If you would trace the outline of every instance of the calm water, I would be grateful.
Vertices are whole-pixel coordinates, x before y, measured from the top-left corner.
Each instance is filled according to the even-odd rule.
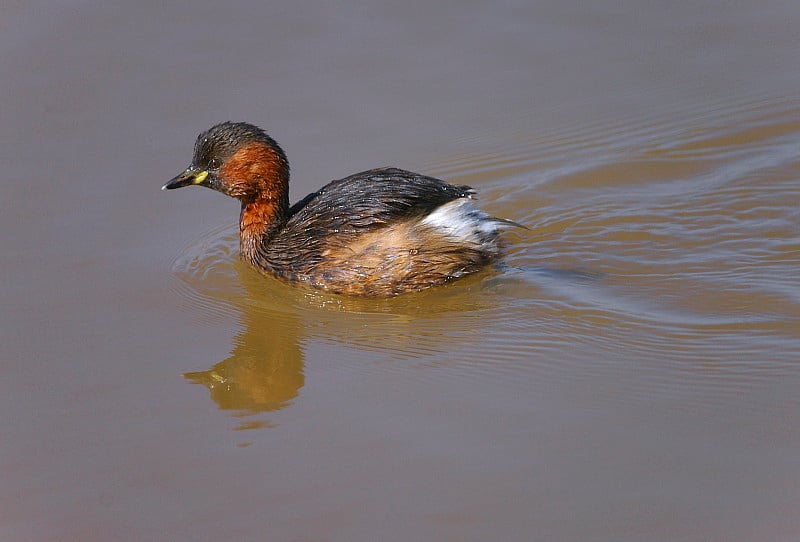
[[[0,342],[0,539],[13,541],[162,540],[391,540],[793,541],[800,539],[800,77],[800,5],[778,1],[746,5],[706,1],[687,6],[603,1],[575,11],[559,3],[332,5],[323,2],[200,4],[11,3],[2,16],[0,239],[3,245]],[[350,299],[294,288],[261,276],[237,260],[236,202],[200,188],[164,194],[158,187],[187,165],[196,133],[227,118],[261,123],[284,146],[292,163],[294,201],[332,179],[382,164],[404,167],[477,187],[484,209],[530,226],[510,237],[509,255],[497,268],[437,290],[381,301]]]

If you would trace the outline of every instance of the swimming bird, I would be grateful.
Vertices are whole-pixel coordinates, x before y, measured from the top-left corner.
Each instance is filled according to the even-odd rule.
[[[184,171],[163,185],[162,190],[196,185],[207,187],[241,201],[239,224],[240,254],[243,259],[264,273],[338,294],[373,297],[387,297],[439,285],[478,271],[502,255],[500,232],[508,227],[523,227],[512,221],[491,216],[474,206],[475,191],[470,186],[449,184],[441,180],[396,168],[373,169],[333,181],[293,205],[289,205],[289,164],[284,152],[274,139],[256,125],[239,122],[222,122],[197,136],[192,162]]]

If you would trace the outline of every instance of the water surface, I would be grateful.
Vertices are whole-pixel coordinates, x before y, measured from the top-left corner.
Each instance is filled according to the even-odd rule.
[[[3,82],[0,219],[3,248],[0,465],[0,532],[6,540],[686,540],[797,540],[800,493],[800,78],[797,71],[799,10],[792,2],[739,6],[710,1],[666,8],[656,3],[599,2],[577,12],[560,4],[330,6],[326,3],[111,5],[87,1],[9,6],[1,27]],[[483,209],[529,226],[508,236],[509,255],[493,269],[442,288],[387,300],[351,299],[288,286],[259,274],[237,260],[236,203],[204,189],[159,192],[160,185],[187,165],[196,133],[227,118],[259,123],[285,147],[293,168],[293,201],[332,179],[379,165],[404,167],[477,188]]]

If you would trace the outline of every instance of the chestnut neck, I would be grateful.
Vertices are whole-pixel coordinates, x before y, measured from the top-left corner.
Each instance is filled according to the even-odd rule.
[[[264,260],[264,250],[283,227],[288,219],[289,203],[288,185],[289,181],[289,167],[283,152],[279,147],[258,141],[244,146],[228,159],[222,167],[221,175],[227,182],[229,194],[241,201],[240,225],[240,251],[243,258],[253,264],[260,265]]]
[[[288,195],[283,202],[268,198],[257,198],[247,201],[242,201],[240,216],[240,250],[242,257],[251,263],[258,265],[262,260],[264,249],[283,227],[288,219]]]

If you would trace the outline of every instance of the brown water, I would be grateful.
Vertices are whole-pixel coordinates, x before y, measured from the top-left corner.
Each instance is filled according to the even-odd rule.
[[[2,300],[0,347],[0,538],[11,541],[164,540],[393,540],[792,541],[800,539],[800,23],[800,3],[773,1],[745,4],[705,1],[689,5],[603,1],[573,9],[561,3],[341,5],[320,2],[248,3],[9,3],[0,20],[0,60]],[[261,123],[284,146],[293,165],[293,200],[334,178],[382,164],[409,168],[476,187],[487,211],[527,224],[498,268],[441,289],[384,301],[355,300],[308,292],[264,278],[236,260],[236,203],[204,189],[159,192],[160,185],[188,163],[195,133],[227,118]]]

